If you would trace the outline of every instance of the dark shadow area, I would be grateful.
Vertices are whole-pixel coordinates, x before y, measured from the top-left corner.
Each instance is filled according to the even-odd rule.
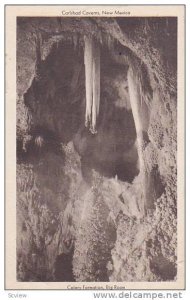
[[[162,179],[159,172],[158,166],[156,166],[149,172],[151,173],[147,175],[146,183],[147,185],[146,189],[147,193],[147,200],[146,204],[148,209],[154,209],[156,200],[161,196],[165,189],[165,187],[162,181]]]
[[[55,155],[59,156],[59,157],[62,161],[64,163],[65,156],[61,146],[61,141],[59,137],[55,133],[50,130],[46,128],[39,127],[37,126],[31,130],[29,138],[26,142],[21,139],[17,139],[17,160],[20,164],[21,162],[26,163],[38,163],[41,158],[48,153],[52,153]]]
[[[85,115],[85,80],[83,56],[83,52],[79,44],[75,49],[70,42],[61,43],[54,45],[51,52],[45,61],[41,61],[38,67],[38,77],[34,79],[31,86],[28,90],[24,97],[25,103],[29,110],[32,117],[32,125],[30,133],[32,138],[28,143],[26,151],[20,155],[22,142],[18,141],[17,156],[29,157],[30,161],[35,160],[39,157],[43,156],[45,152],[52,152],[57,155],[61,155],[60,143],[66,143],[73,140],[75,148],[81,157],[82,169],[83,176],[89,184],[91,181],[91,174],[93,169],[108,177],[113,177],[117,175],[119,180],[132,182],[134,177],[138,175],[139,171],[137,167],[138,155],[134,146],[136,138],[136,134],[132,111],[126,107],[127,98],[123,100],[124,104],[121,108],[115,104],[120,96],[119,78],[123,76],[126,77],[126,68],[122,65],[116,63],[108,53],[108,49],[101,47],[101,90],[100,111],[97,124],[97,134],[93,135],[84,127]],[[115,79],[116,84],[112,85]]]
[[[161,255],[160,256],[154,257],[150,263],[150,267],[152,272],[157,275],[161,277],[164,281],[173,280],[177,274],[177,269],[175,265],[171,262],[165,258]]]
[[[72,270],[72,259],[73,255],[71,253],[67,254],[63,254],[65,253],[62,254],[57,256],[55,264],[55,281],[60,282],[75,282],[75,281]]]

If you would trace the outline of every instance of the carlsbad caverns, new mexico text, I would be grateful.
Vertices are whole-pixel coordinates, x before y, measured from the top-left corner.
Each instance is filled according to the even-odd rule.
[[[17,264],[17,281],[60,282],[104,282],[175,281],[177,277],[177,169],[176,163],[177,147],[177,18],[173,17],[88,18],[40,17],[17,17],[17,24]]]

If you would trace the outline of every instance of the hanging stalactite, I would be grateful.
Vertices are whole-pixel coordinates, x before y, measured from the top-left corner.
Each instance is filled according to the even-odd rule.
[[[85,78],[86,96],[86,106],[85,123],[86,128],[89,124],[91,119],[92,105],[92,39],[90,38],[85,37],[84,59],[85,67]]]
[[[90,128],[90,130],[94,135],[96,132],[96,125],[97,117],[99,112],[100,94],[100,52],[99,45],[94,40],[92,37],[85,37],[84,44],[85,42],[84,52],[85,74],[86,97],[86,107],[85,122],[85,126]]]
[[[100,94],[100,52],[99,45],[95,44],[94,43],[93,52],[93,71],[92,69],[93,75],[92,74],[93,84],[93,93],[92,112],[92,130],[95,130],[96,128],[96,120],[99,113]]]

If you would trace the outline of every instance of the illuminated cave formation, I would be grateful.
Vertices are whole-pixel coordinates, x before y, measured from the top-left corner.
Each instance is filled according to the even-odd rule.
[[[158,18],[149,20],[145,23],[141,18],[120,18],[111,20],[94,18],[67,18],[33,19],[18,18],[17,85],[17,164],[17,278],[21,281],[161,281],[167,278],[172,280],[176,274],[175,268],[176,258],[176,148],[176,75],[175,31],[176,21],[171,19],[166,22]],[[71,252],[64,254],[64,240],[73,240],[73,248]],[[168,276],[164,275],[165,269],[156,267],[161,258],[171,271]],[[167,39],[167,45],[174,45],[169,56],[165,46]],[[163,41],[159,41],[160,33],[163,33]],[[31,32],[31,40],[25,37]],[[155,228],[150,232],[150,224]],[[165,240],[169,241],[168,249]]]
[[[88,126],[89,124],[92,133],[96,133],[96,120],[99,113],[100,93],[100,52],[99,45],[91,38],[85,37],[85,41],[84,52],[85,75],[86,99],[86,106],[85,125]]]
[[[138,155],[138,147],[136,147],[136,130],[134,121],[136,116],[131,109],[128,84],[127,76],[128,66],[118,64],[114,59],[107,51],[107,47],[100,45],[91,38],[84,37],[84,50],[80,48],[76,51],[71,43],[61,43],[56,47],[54,46],[51,52],[45,61],[37,60],[38,65],[36,69],[37,74],[31,86],[25,95],[25,103],[29,108],[33,115],[33,123],[30,134],[35,135],[35,141],[43,139],[43,132],[48,130],[57,137],[59,141],[67,142],[73,140],[75,148],[81,157],[82,171],[85,179],[89,182],[91,181],[91,170],[94,169],[108,177],[113,177],[118,176],[119,179],[131,182],[139,172]],[[100,85],[100,73],[102,81]],[[100,65],[100,56],[102,61]]]

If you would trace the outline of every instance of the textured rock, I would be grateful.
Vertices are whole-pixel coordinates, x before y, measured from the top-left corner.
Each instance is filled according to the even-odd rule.
[[[19,18],[17,33],[17,150],[17,276],[20,281],[53,281],[57,280],[98,281],[160,281],[176,279],[177,245],[177,177],[176,154],[177,147],[176,50],[176,18],[143,20],[139,18],[117,19],[99,18],[29,18]],[[101,80],[100,113],[97,122],[97,134],[92,137],[88,130],[84,130],[85,114],[85,82],[83,57],[84,35],[92,37],[100,44],[101,60]],[[142,93],[149,108],[149,120],[148,129],[143,137],[145,142],[142,148],[145,170],[138,170],[135,126],[131,109],[128,90],[127,75],[129,64],[143,75]],[[147,174],[147,189],[154,208],[145,214],[142,178],[143,173]],[[64,271],[64,260],[69,260]]]

